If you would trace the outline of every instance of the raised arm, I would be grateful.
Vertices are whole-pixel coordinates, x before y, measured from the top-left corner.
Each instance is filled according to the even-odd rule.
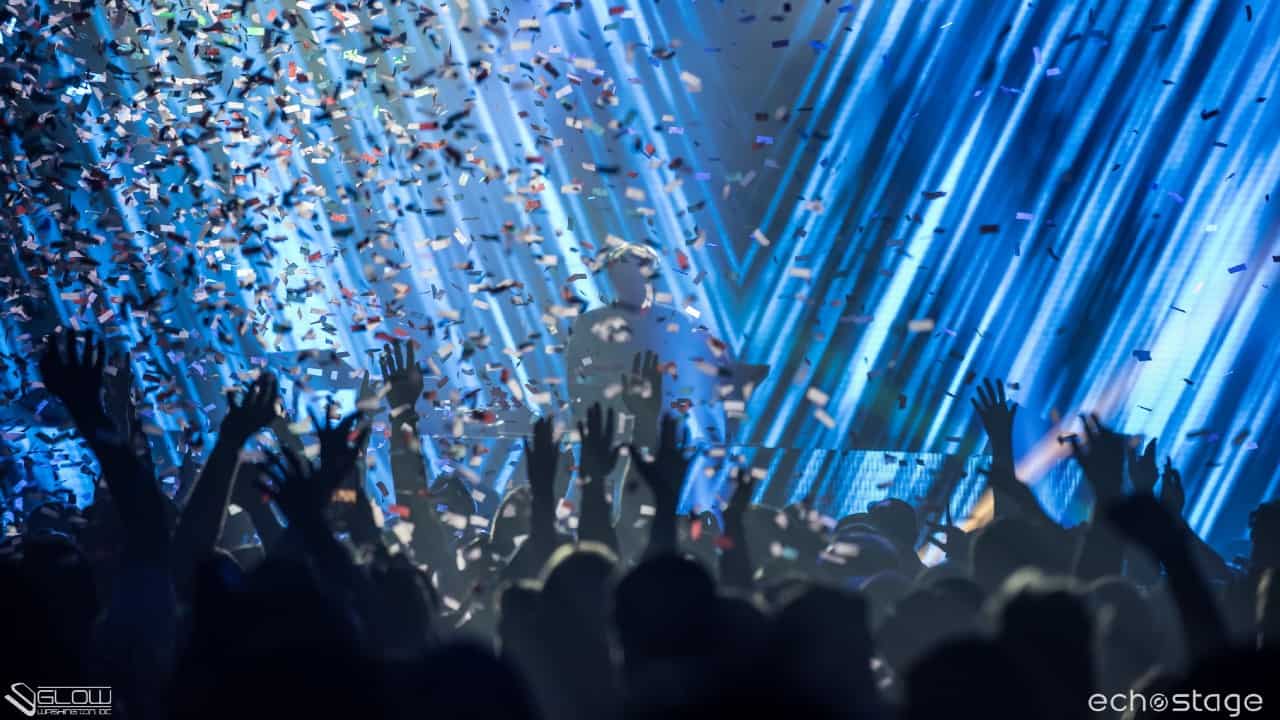
[[[1179,612],[1183,632],[1193,661],[1210,657],[1224,648],[1228,642],[1227,626],[1194,562],[1187,531],[1181,523],[1167,512],[1153,496],[1144,494],[1134,496],[1112,503],[1107,509],[1106,518],[1113,527],[1164,566],[1170,589]]]
[[[992,466],[987,473],[989,485],[993,493],[994,518],[1017,514],[1025,515],[1038,521],[1053,523],[1044,511],[1030,489],[1016,478],[1013,442],[1013,423],[1019,406],[1007,398],[1003,380],[986,378],[977,389],[976,396],[971,401],[988,437],[992,456]]]
[[[102,401],[105,346],[101,339],[89,333],[67,333],[50,341],[39,363],[46,388],[62,401],[99,462],[104,480],[123,526],[124,546],[120,566],[106,613],[96,628],[90,652],[94,663],[110,669],[111,683],[118,688],[117,702],[140,709],[156,707],[157,681],[171,666],[175,646],[176,607],[172,584],[169,524],[166,516],[168,500],[159,488],[145,442],[134,444],[129,427],[119,428],[104,411]],[[128,408],[125,416],[132,417],[134,409]]]
[[[421,451],[416,404],[423,392],[424,380],[422,369],[417,363],[415,347],[412,342],[405,344],[396,342],[385,345],[379,362],[382,375],[388,384],[386,398],[390,408],[391,437],[390,441],[391,469],[398,504],[407,509],[414,528],[411,546],[418,562],[425,562],[438,572],[449,573],[455,569],[449,531],[441,522],[427,493],[429,483]]]
[[[167,566],[170,541],[165,515],[166,499],[160,489],[144,444],[140,447],[132,442],[129,428],[119,429],[103,409],[103,396],[106,349],[102,339],[88,332],[67,332],[49,339],[38,364],[46,388],[63,403],[72,418],[77,430],[86,441],[100,464],[103,477],[124,526],[126,560],[139,561]]]
[[[268,427],[277,416],[278,388],[275,376],[264,370],[249,387],[239,401],[230,401],[228,411],[221,423],[217,440],[184,508],[174,536],[174,558],[179,588],[185,588],[194,570],[204,557],[213,550],[221,534],[227,506],[230,500],[239,462],[239,454],[245,443],[256,433]]]
[[[578,533],[580,539],[600,542],[611,548],[615,553],[619,552],[618,540],[611,521],[610,505],[604,490],[606,479],[613,471],[617,463],[620,448],[613,446],[617,425],[616,412],[611,409],[605,414],[600,405],[595,403],[588,411],[586,424],[578,422],[578,428],[581,439],[581,452],[580,469],[582,494],[581,501],[581,512]]]
[[[731,480],[734,484],[733,492],[723,512],[725,531],[721,539],[720,570],[721,583],[726,587],[749,592],[753,585],[752,568],[746,539],[745,514],[750,502],[753,487],[749,481],[749,475],[742,468],[738,468],[737,477]]]
[[[530,534],[520,552],[520,566],[529,570],[535,575],[551,555],[558,543],[556,535],[555,518],[556,500],[554,486],[560,452],[554,438],[554,424],[552,418],[540,418],[534,423],[532,436],[525,440],[527,470],[531,494]]]
[[[1218,580],[1229,580],[1234,573],[1220,555],[1191,529],[1182,514],[1185,503],[1185,493],[1180,472],[1173,466],[1170,458],[1167,458],[1161,478],[1162,483],[1159,498],[1160,503],[1184,530],[1184,535],[1191,544],[1194,556],[1201,572],[1211,579]]]
[[[655,498],[655,515],[651,528],[650,541],[645,554],[651,556],[675,551],[677,546],[677,521],[676,516],[681,489],[694,455],[687,452],[688,440],[686,427],[684,442],[677,440],[679,422],[673,415],[665,415],[662,419],[657,447],[652,459],[645,459],[641,454],[641,449],[634,444],[630,445],[629,450],[638,473],[650,488]]]
[[[1103,510],[1121,498],[1127,447],[1125,437],[1101,424],[1096,414],[1088,417],[1081,416],[1087,441],[1083,446],[1073,439],[1073,452],[1095,496],[1093,516],[1078,548],[1075,570],[1077,576],[1085,580],[1092,580],[1107,575],[1120,574],[1123,570],[1123,547],[1109,525],[1101,521]]]
[[[1141,445],[1129,444],[1127,448],[1127,467],[1133,494],[1154,496],[1155,487],[1160,476],[1156,458],[1157,439],[1151,439],[1140,453]],[[1131,546],[1124,548],[1123,555],[1126,575],[1141,586],[1150,586],[1159,581],[1160,572],[1159,567],[1148,555]]]
[[[419,417],[416,410],[416,403],[423,393],[424,380],[422,369],[416,364],[415,349],[411,342],[406,347],[398,342],[385,345],[379,362],[382,374],[388,385],[386,398],[390,407],[391,441],[391,468],[398,495],[407,497],[401,494],[412,489],[415,498],[418,490],[425,490],[427,483],[425,466],[422,460],[418,431]]]
[[[362,415],[358,411],[337,422],[327,417],[321,422],[319,418],[312,418],[320,443],[319,466],[313,466],[308,460],[286,448],[268,461],[258,479],[260,488],[277,502],[289,522],[289,533],[295,536],[299,546],[314,559],[326,580],[345,590],[354,591],[360,588],[360,579],[350,555],[334,536],[325,515],[334,493],[355,466],[359,450],[371,430],[367,425],[359,426]]]

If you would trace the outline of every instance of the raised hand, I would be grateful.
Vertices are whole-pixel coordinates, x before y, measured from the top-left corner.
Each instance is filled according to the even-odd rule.
[[[510,572],[516,576],[536,576],[555,549],[557,541],[555,511],[556,507],[555,481],[560,455],[554,436],[554,421],[547,416],[534,422],[532,436],[525,439],[528,479],[531,492],[530,521],[529,537],[519,551],[520,561],[511,563]]]
[[[371,428],[369,425],[357,426],[363,418],[363,413],[358,410],[335,422],[327,408],[323,424],[313,413],[311,417],[320,445],[319,459],[321,472],[330,477],[328,482],[341,483],[355,466],[367,443]]]
[[[603,482],[612,472],[617,463],[620,448],[613,446],[613,440],[616,436],[617,416],[613,409],[609,409],[606,414],[598,403],[589,408],[586,423],[578,422],[578,428],[581,439],[581,449],[580,472],[591,480]]]
[[[278,388],[275,376],[264,370],[244,392],[238,402],[233,399],[228,401],[228,411],[221,423],[217,440],[205,464],[191,489],[175,530],[174,538],[177,585],[181,594],[192,592],[195,569],[215,547],[222,531],[227,509],[233,495],[241,448],[250,437],[269,426],[278,418]]]
[[[554,437],[554,426],[552,418],[541,418],[534,422],[532,436],[526,438],[525,445],[528,462],[528,479],[534,500],[547,499],[554,503],[554,484],[560,455]]]
[[[256,481],[259,488],[276,502],[291,522],[308,517],[315,517],[328,501],[336,484],[327,491],[316,478],[316,469],[305,457],[285,446],[277,453],[270,456],[259,467],[259,473]]]
[[[991,443],[993,456],[1002,461],[1013,462],[1012,430],[1013,424],[1018,405],[1007,399],[1003,380],[997,379],[994,384],[988,377],[977,389],[977,397],[970,399],[980,419]]]
[[[299,453],[303,451],[304,445],[301,439],[292,429],[290,419],[287,415],[281,414],[272,420],[270,427],[277,440],[277,445],[282,448],[286,447],[294,451]]]
[[[973,535],[954,525],[929,523],[930,531],[943,535],[940,540],[930,535],[929,542],[937,546],[947,554],[949,561],[963,560],[970,557]]]
[[[124,527],[126,562],[139,562],[161,567],[167,566],[170,542],[169,525],[166,516],[168,502],[156,482],[150,456],[131,444],[128,437],[118,433],[103,407],[104,371],[106,360],[105,342],[91,332],[68,332],[48,340],[38,365],[46,388],[63,403],[95,455],[102,470],[102,476]]]
[[[264,370],[248,388],[238,402],[230,401],[228,410],[220,426],[220,436],[225,436],[238,447],[255,434],[271,425],[279,417],[278,404],[278,381],[273,374]]]
[[[378,403],[378,394],[374,387],[374,383],[371,373],[365,372],[362,377],[360,387],[357,396],[357,402],[356,407],[363,412],[373,414],[379,410]]]
[[[1098,504],[1104,504],[1121,495],[1125,462],[1127,450],[1125,437],[1102,425],[1097,415],[1081,416],[1087,443],[1082,446],[1075,437],[1071,438],[1073,453],[1093,490]]]
[[[661,424],[657,448],[652,460],[645,460],[636,444],[630,444],[629,449],[637,471],[653,493],[659,514],[674,514],[678,503],[679,495],[689,467],[695,456],[688,452],[688,432],[686,427],[683,440],[677,440],[678,419],[671,415],[664,415]]]
[[[39,361],[39,367],[46,389],[61,401],[77,424],[83,428],[110,425],[102,405],[103,380],[106,355],[105,343],[101,338],[87,331],[79,332],[69,331],[46,339],[46,346]]]
[[[635,417],[637,435],[643,445],[653,436],[659,417],[663,411],[663,372],[656,353],[647,351],[635,354],[631,374],[622,374],[623,400],[627,408]]]
[[[1174,468],[1170,458],[1166,458],[1162,480],[1162,484],[1159,499],[1162,506],[1172,515],[1176,517],[1181,517],[1185,502],[1185,491],[1179,471]]]
[[[1139,454],[1134,446],[1129,446],[1128,455],[1129,476],[1135,493],[1152,495],[1159,476],[1156,458],[1156,440],[1152,439],[1147,445],[1143,453]]]
[[[652,556],[673,552],[677,549],[677,530],[676,515],[680,491],[695,454],[686,452],[688,444],[688,433],[686,428],[683,440],[677,440],[678,419],[671,415],[663,415],[656,450],[652,459],[647,461],[641,454],[640,448],[633,443],[628,446],[637,472],[653,493],[656,508],[653,521],[650,527],[650,536],[646,554]]]
[[[403,344],[398,341],[384,345],[380,368],[383,376],[389,384],[387,398],[392,410],[392,416],[396,417],[406,410],[410,415],[414,415],[414,408],[423,391],[424,379],[422,369],[417,365],[414,344],[410,342]]]

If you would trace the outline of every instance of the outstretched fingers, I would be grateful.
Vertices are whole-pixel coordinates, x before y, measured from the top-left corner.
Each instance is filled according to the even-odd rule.
[[[340,433],[343,438],[351,439],[355,425],[361,420],[363,413],[357,410],[339,421],[337,425],[334,429],[336,433]]]
[[[996,397],[993,385],[989,378],[984,378],[982,385],[977,388],[977,393],[983,406],[989,409],[993,407],[996,403]]]

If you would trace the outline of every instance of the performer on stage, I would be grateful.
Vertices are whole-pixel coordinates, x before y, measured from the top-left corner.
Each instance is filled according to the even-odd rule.
[[[740,395],[742,381],[761,377],[765,368],[732,364],[722,344],[707,331],[693,328],[677,308],[656,305],[653,281],[660,267],[660,256],[645,244],[623,244],[607,252],[602,261],[613,291],[612,303],[583,314],[573,324],[567,350],[568,385],[575,419],[582,420],[593,403],[617,411],[622,417],[618,441],[651,448],[655,445],[661,414],[675,411],[684,415],[693,441],[719,444],[728,441],[722,395]],[[623,477],[628,463],[620,463],[614,482]],[[616,503],[621,493],[614,492]]]
[[[656,305],[652,280],[661,265],[658,254],[646,245],[624,244],[609,251],[602,260],[614,294],[610,305],[587,312],[574,322],[568,347],[569,386],[575,417],[582,417],[594,402],[632,416],[635,423],[624,426],[624,432],[639,445],[648,445],[655,439],[660,415],[667,410],[677,410],[695,418],[693,426],[699,440],[720,443],[727,441],[721,395],[730,391],[745,373],[758,378],[764,368],[742,368],[731,362],[723,344],[704,329],[693,329],[678,308]],[[661,387],[653,387],[651,372],[659,371]]]

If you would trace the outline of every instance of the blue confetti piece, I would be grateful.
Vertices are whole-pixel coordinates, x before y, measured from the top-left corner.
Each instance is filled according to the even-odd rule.
[[[815,52],[815,53],[819,53],[826,49],[827,45],[821,41],[813,40],[809,44]]]
[[[853,3],[848,3],[841,6],[837,9],[838,12],[843,13],[851,12],[854,8]]]
[[[1143,362],[1149,361],[1152,359],[1149,351],[1145,350],[1134,350],[1133,353],[1134,356],[1138,361]]]
[[[1228,272],[1231,274],[1239,273],[1247,269],[1247,264],[1239,264],[1228,269]]]
[[[789,46],[789,40],[785,39],[781,40],[777,40],[772,42],[771,44],[773,48],[781,48]]]
[[[769,145],[773,144],[773,137],[769,136],[756,136],[756,144]]]

